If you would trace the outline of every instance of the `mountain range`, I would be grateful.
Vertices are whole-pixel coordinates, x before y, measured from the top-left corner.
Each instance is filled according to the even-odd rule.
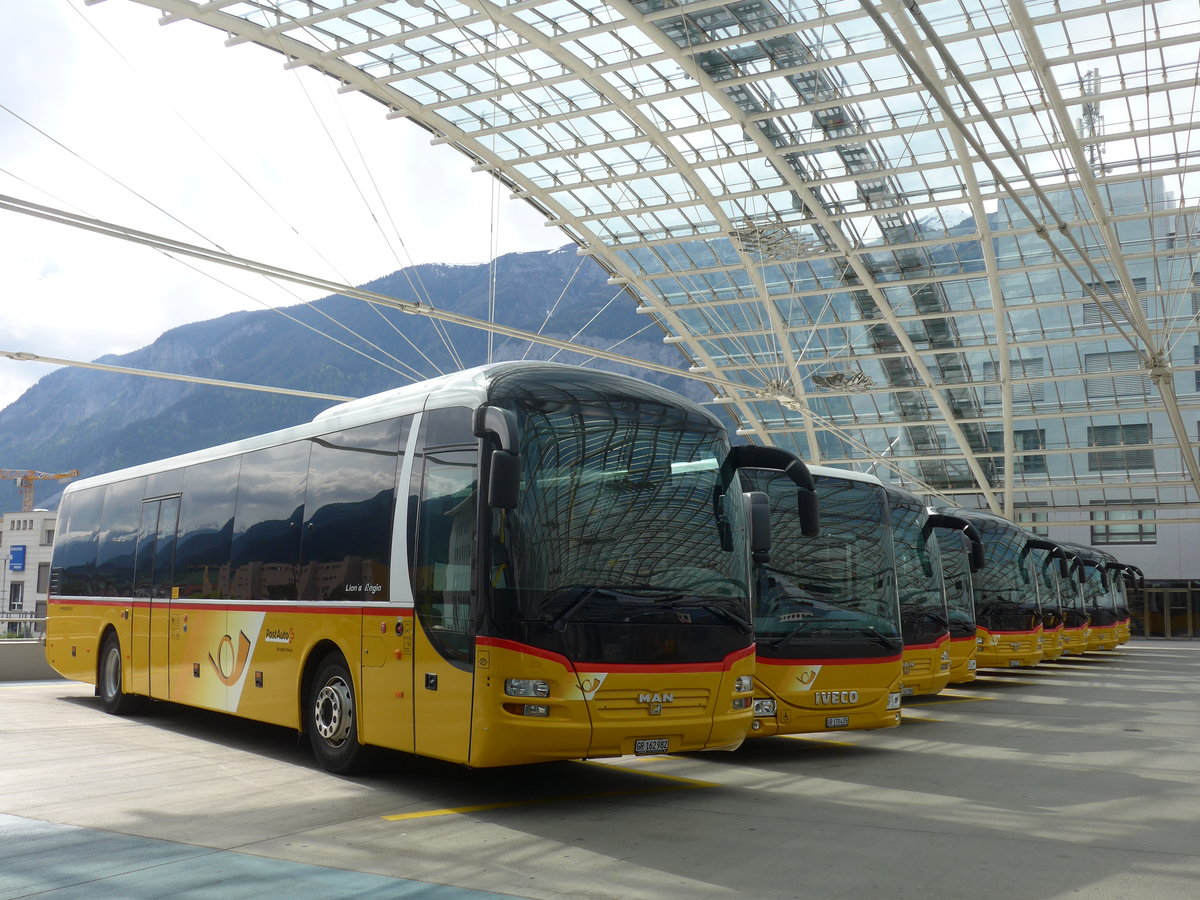
[[[171,329],[147,346],[130,353],[100,357],[99,363],[347,396],[363,396],[487,361],[489,335],[485,331],[456,326],[337,295],[277,310],[239,312]],[[0,468],[95,474],[306,422],[332,402],[65,367],[48,374],[0,413]],[[494,305],[496,322],[601,348],[613,347],[624,355],[684,368],[678,350],[663,344],[661,330],[636,311],[630,297],[607,283],[607,274],[595,261],[577,256],[573,245],[554,251],[509,254],[480,265],[424,264],[403,269],[362,286],[386,296],[422,300],[436,307],[485,319]],[[702,401],[712,395],[698,382],[597,360],[590,365],[653,381]],[[495,335],[491,359],[550,358],[554,349]],[[37,507],[54,508],[66,481],[40,480],[35,486]],[[0,483],[0,512],[20,510],[19,494],[13,481]],[[559,353],[556,361],[582,363],[583,354]]]

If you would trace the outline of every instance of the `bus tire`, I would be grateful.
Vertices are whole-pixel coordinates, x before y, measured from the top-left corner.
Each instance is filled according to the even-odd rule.
[[[98,661],[97,682],[97,694],[105,711],[115,715],[125,715],[136,711],[139,698],[123,692],[123,662],[119,639],[115,633],[109,632],[103,639]]]
[[[350,774],[363,768],[365,761],[364,748],[358,740],[357,707],[352,678],[345,662],[339,654],[330,654],[318,666],[310,689],[306,721],[309,740],[315,756],[322,767],[333,774]]]

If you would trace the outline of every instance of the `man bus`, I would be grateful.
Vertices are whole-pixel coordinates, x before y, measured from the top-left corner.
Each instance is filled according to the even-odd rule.
[[[750,727],[754,668],[748,545],[765,539],[750,535],[735,470],[744,461],[762,467],[786,461],[812,532],[816,501],[803,464],[783,451],[730,447],[723,425],[700,405],[634,378],[546,363],[497,363],[461,372],[332,407],[308,424],[76,482],[64,494],[54,555],[46,647],[49,663],[67,678],[95,683],[104,708],[119,714],[148,697],[217,710],[305,732],[320,763],[332,772],[352,772],[370,744],[476,766],[737,747]]]

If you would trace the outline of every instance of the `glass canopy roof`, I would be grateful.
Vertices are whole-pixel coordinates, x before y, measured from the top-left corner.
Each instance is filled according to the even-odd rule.
[[[902,3],[897,0],[520,1],[382,0],[134,0],[163,11],[164,21],[191,19],[284,54],[290,65],[313,66],[429,130],[543,212],[601,266],[664,331],[750,440],[788,447],[812,462],[861,468],[1003,514],[1041,505],[1087,511],[1096,502],[1171,506],[1200,500],[1200,339],[1200,5],[1193,0],[950,0]]]

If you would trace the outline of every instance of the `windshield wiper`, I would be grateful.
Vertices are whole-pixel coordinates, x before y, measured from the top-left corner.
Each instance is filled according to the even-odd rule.
[[[592,598],[601,593],[601,588],[593,586],[586,589],[572,602],[561,610],[556,616],[547,623],[547,629],[559,633],[565,632],[567,620],[577,611],[589,602]]]

